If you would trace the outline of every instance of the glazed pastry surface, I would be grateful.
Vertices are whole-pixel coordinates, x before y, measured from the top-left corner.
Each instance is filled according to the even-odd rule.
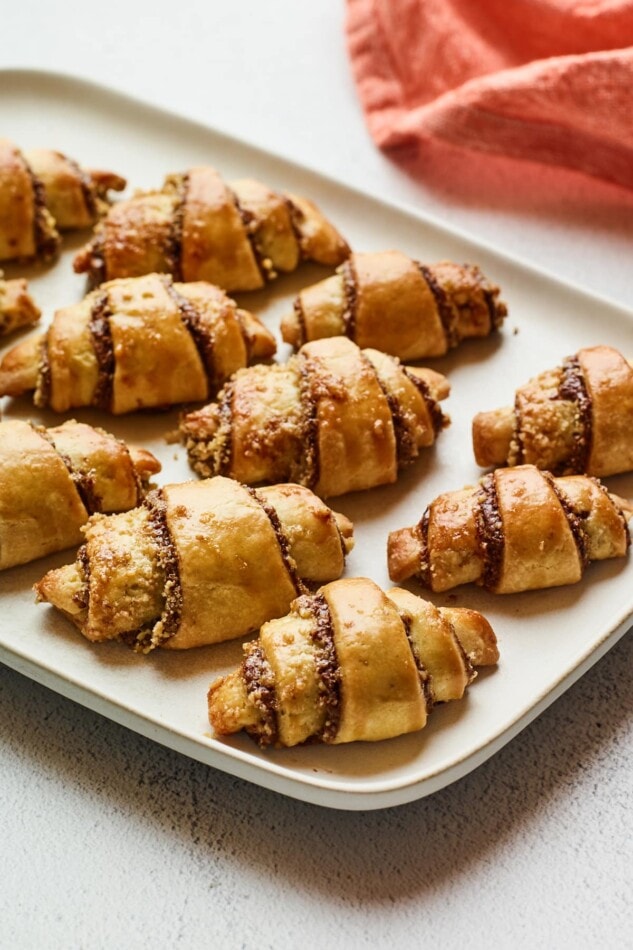
[[[0,261],[15,260],[50,259],[56,256],[60,245],[60,231],[92,226],[107,207],[108,190],[121,191],[125,186],[125,180],[113,173],[82,169],[74,160],[56,151],[39,149],[24,153],[8,139],[0,139]]]
[[[82,406],[95,406],[114,414],[209,399],[233,372],[255,359],[270,357],[275,351],[274,337],[253,315],[241,309],[217,287],[203,282],[188,284],[173,283],[169,276],[153,274],[144,277],[113,281],[88,294],[80,303],[58,310],[45,336],[29,339],[7,353],[0,364],[0,395],[20,396],[33,389],[35,404],[61,413]]]
[[[219,478],[169,485],[148,494],[143,505],[124,514],[92,517],[84,529],[85,543],[74,564],[49,572],[36,586],[38,599],[52,603],[74,622],[86,638],[95,642],[119,638],[145,653],[160,645],[172,649],[187,649],[238,637],[260,627],[267,619],[284,614],[295,597],[306,590],[306,583],[333,579],[341,575],[346,555],[353,545],[351,524],[344,516],[336,514],[307,489],[297,485],[274,486],[256,492],[231,479]]]
[[[507,313],[507,308],[499,299],[499,288],[487,280],[477,267],[444,262],[433,265],[423,265],[397,250],[373,253],[354,253],[338,269],[336,274],[302,291],[295,301],[293,310],[283,318],[281,326],[283,339],[297,349],[306,342],[331,336],[346,335],[361,347],[372,347],[405,360],[441,356],[467,338],[487,336],[500,327]]]
[[[530,465],[499,469],[484,477],[478,485],[440,495],[428,507],[418,525],[390,532],[388,546],[389,574],[396,583],[413,576],[431,590],[442,591],[474,581],[495,593],[506,593],[571,584],[580,580],[589,561],[625,556],[631,543],[627,521],[633,516],[633,503],[609,493],[598,479],[582,475],[557,478]]]
[[[303,259],[329,266],[337,266],[349,255],[349,248],[341,236],[313,203],[302,197],[275,191],[256,181],[248,179],[226,183],[211,166],[197,166],[184,173],[167,176],[161,190],[139,193],[113,207],[98,228],[93,239],[75,258],[75,271],[88,274],[93,285],[115,278],[138,276],[153,272],[165,272],[182,281],[209,281],[230,292],[257,290],[281,272],[293,271]]]
[[[482,466],[514,465],[528,463],[557,474],[587,474],[602,477],[633,470],[633,364],[614,348],[602,345],[580,350],[556,368],[542,373],[517,390],[514,406],[477,414],[473,421],[473,444],[476,460]]]
[[[294,746],[311,740],[333,744],[386,739],[423,728],[433,704],[461,698],[476,674],[473,667],[495,664],[499,658],[495,635],[485,618],[475,611],[458,608],[445,611],[399,588],[384,593],[374,582],[364,578],[336,580],[315,593],[295,599],[287,616],[263,624],[258,639],[245,645],[242,667],[213,683],[208,693],[209,719],[218,736],[245,730],[262,745]]]
[[[4,280],[0,272],[0,336],[4,336],[18,329],[35,324],[40,320],[41,312],[28,290],[27,281],[22,278],[18,279]]]
[[[0,421],[0,570],[28,562],[45,555],[81,543],[81,529],[93,512],[114,512],[125,511],[138,505],[144,496],[149,478],[160,470],[159,462],[146,450],[129,447],[104,430],[71,420],[60,426],[47,429],[19,420]]]
[[[431,446],[440,430],[449,423],[437,404],[449,394],[448,380],[436,371],[401,366],[398,360],[372,349],[363,350],[343,336],[307,344],[284,365],[254,367],[237,373],[226,385],[215,402],[184,417],[180,428],[194,469],[203,476],[223,473],[250,485],[289,480],[310,486],[319,496],[327,497],[395,482],[399,468],[415,459],[423,447]]]

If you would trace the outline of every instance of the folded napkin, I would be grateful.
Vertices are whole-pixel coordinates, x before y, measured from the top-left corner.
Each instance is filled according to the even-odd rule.
[[[372,136],[381,148],[410,154],[441,156],[442,147],[468,149],[470,156],[492,154],[513,160],[518,158],[579,171],[633,190],[633,0],[348,0],[347,35],[353,70]]]

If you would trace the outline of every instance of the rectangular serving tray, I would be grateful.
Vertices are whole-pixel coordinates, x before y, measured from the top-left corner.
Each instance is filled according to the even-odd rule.
[[[497,632],[501,656],[498,668],[480,675],[463,701],[436,708],[423,732],[380,743],[329,747],[312,746],[262,752],[245,736],[222,742],[213,737],[206,715],[206,691],[211,681],[240,663],[241,641],[180,653],[156,651],[148,657],[137,656],[118,643],[91,645],[52,608],[35,604],[31,587],[47,570],[73,560],[73,550],[1,574],[0,660],[23,674],[141,734],[204,763],[295,798],[333,808],[360,810],[398,805],[428,795],[467,774],[503,746],[587,670],[626,632],[633,616],[633,577],[630,559],[592,565],[579,585],[498,598],[473,586],[431,597],[436,603],[468,606],[483,610]],[[194,122],[80,79],[33,70],[0,71],[0,131],[24,148],[39,146],[63,150],[88,167],[110,168],[128,177],[129,190],[159,186],[165,174],[202,163],[213,164],[228,178],[255,177],[273,186],[313,198],[358,251],[398,248],[427,263],[445,259],[476,263],[501,286],[510,312],[502,332],[493,339],[468,343],[430,365],[450,376],[452,394],[445,406],[453,421],[437,442],[395,485],[330,501],[355,522],[356,546],[347,564],[347,576],[369,576],[388,590],[386,540],[389,530],[416,522],[435,495],[476,481],[481,475],[472,455],[469,426],[475,412],[511,403],[516,386],[583,346],[607,343],[633,355],[633,313],[581,291],[424,216],[373,197]],[[121,419],[83,410],[73,415],[151,449],[163,462],[160,484],[193,478],[183,449],[164,438],[177,425],[178,412],[144,413]],[[64,253],[54,268],[5,266],[6,276],[26,275],[47,323],[56,308],[82,299],[86,283],[71,271],[72,256],[88,235],[67,238]],[[327,275],[323,269],[306,266],[259,293],[240,296],[241,305],[256,311],[273,330],[301,287]],[[3,400],[3,415],[56,424],[60,417],[35,410],[28,400]],[[608,479],[610,489],[633,497],[633,476]],[[278,359],[286,359],[290,349],[280,343]]]

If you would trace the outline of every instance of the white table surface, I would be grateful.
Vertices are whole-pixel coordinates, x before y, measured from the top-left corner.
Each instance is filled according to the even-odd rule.
[[[14,948],[186,947],[263,948],[392,946],[396,947],[633,947],[629,892],[631,863],[632,641],[628,635],[581,680],[499,754],[457,784],[419,802],[391,810],[363,813],[335,812],[289,800],[214,771],[129,732],[5,668],[0,668],[0,836],[3,857],[0,896],[0,945]],[[456,185],[440,193],[408,178],[374,148],[365,127],[345,54],[342,0],[205,0],[181,4],[112,1],[103,9],[75,1],[46,4],[31,1],[13,5],[3,16],[0,67],[38,67],[61,70],[111,85],[213,125],[375,193],[417,207],[578,284],[630,306],[633,199],[605,185],[591,192],[581,178],[562,189],[556,172],[548,173],[556,199],[536,199],[518,186],[511,207],[490,193],[466,194]]]

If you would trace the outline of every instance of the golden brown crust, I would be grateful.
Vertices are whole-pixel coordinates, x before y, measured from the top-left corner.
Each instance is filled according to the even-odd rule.
[[[517,390],[514,406],[477,414],[473,421],[473,444],[476,460],[481,466],[512,465],[528,463],[557,474],[583,473],[603,477],[633,469],[633,366],[614,348],[606,345],[583,349],[556,368],[542,373]]]
[[[59,236],[49,212],[44,205],[43,189],[34,176],[19,149],[12,142],[0,138],[0,260],[28,260],[38,257],[48,258],[54,256],[59,246]]]
[[[3,280],[0,272],[0,336],[6,335],[18,329],[35,324],[40,320],[41,312],[29,292],[27,281],[22,279]]]
[[[36,389],[35,402],[61,413],[77,407],[96,405],[117,415],[144,408],[167,406],[209,398],[237,368],[245,366],[253,358],[269,357],[275,351],[274,337],[253,315],[242,310],[219,289],[205,283],[173,284],[168,276],[152,274],[143,277],[115,280],[88,294],[80,303],[58,310],[45,336],[28,340],[8,352],[0,364],[0,395],[17,396]]]
[[[182,174],[168,176],[161,191],[140,193],[114,207],[99,227],[93,239],[75,258],[75,271],[88,273],[94,283],[119,277],[136,276],[152,272],[164,272],[187,281],[208,280],[230,291],[246,291],[258,289],[280,272],[295,270],[301,260],[310,260],[330,266],[337,266],[349,255],[349,249],[338,233],[310,201],[275,192],[256,181],[245,179],[226,184],[211,166],[198,166]]]
[[[402,367],[396,359],[372,350],[363,351],[343,336],[310,343],[283,365],[253,367],[235,374],[213,404],[184,417],[180,429],[194,469],[201,475],[225,474],[251,485],[276,481],[296,481],[312,487],[319,496],[326,497],[394,482],[399,468],[414,460],[422,447],[432,445],[440,429],[449,423],[436,404],[449,393],[448,381],[439,373]]]
[[[86,548],[74,567],[51,571],[36,587],[40,600],[47,600],[65,613],[89,639],[96,641],[120,637],[145,652],[159,645],[172,649],[185,649],[237,637],[259,627],[267,619],[285,614],[293,598],[304,590],[304,582],[335,578],[344,570],[344,553],[352,547],[350,524],[300,486],[277,486],[260,495],[230,479],[220,478],[168,486],[149,495],[143,507],[121,515],[91,518],[85,528]]]
[[[415,731],[425,726],[432,703],[460,698],[474,677],[473,660],[492,666],[498,659],[495,636],[488,622],[477,612],[463,609],[446,612],[401,589],[384,593],[370,579],[358,578],[331,582],[314,595],[297,598],[287,616],[265,623],[258,639],[244,646],[244,662],[239,669],[212,684],[208,694],[209,719],[217,734],[226,735],[245,729],[263,745],[294,746],[311,740],[337,744],[355,741],[376,741]],[[461,644],[456,630],[461,630],[469,649]]]
[[[126,180],[111,172],[91,172],[80,167],[74,160],[59,152],[48,149],[36,149],[25,152],[25,158],[32,171],[44,186],[46,205],[60,231],[85,228],[95,224],[99,217],[107,208],[107,194],[109,190],[122,191],[126,185]]]
[[[441,356],[466,338],[486,336],[500,326],[507,312],[505,305],[498,300],[499,288],[487,281],[476,267],[445,262],[434,265],[422,265],[398,250],[374,253],[354,253],[340,268],[336,275],[303,290],[295,302],[294,311],[282,318],[282,338],[296,348],[310,341],[343,334],[348,336],[363,348],[372,347],[406,360]]]
[[[131,451],[121,442],[102,430],[71,420],[58,427],[43,429],[18,420],[6,420],[0,423],[0,570],[23,563],[79,543],[81,539],[81,528],[94,511],[124,511],[138,504],[144,493],[148,478],[161,467],[151,454],[143,450]]]
[[[475,582],[498,594],[576,583],[589,561],[625,556],[630,542],[626,522],[631,514],[631,506],[607,492],[597,479],[585,476],[554,477],[529,465],[508,469],[500,469],[482,479],[480,485],[440,495],[430,504],[418,526],[391,532],[388,543],[389,576],[398,582],[414,575],[431,590],[443,591],[461,584]]]

